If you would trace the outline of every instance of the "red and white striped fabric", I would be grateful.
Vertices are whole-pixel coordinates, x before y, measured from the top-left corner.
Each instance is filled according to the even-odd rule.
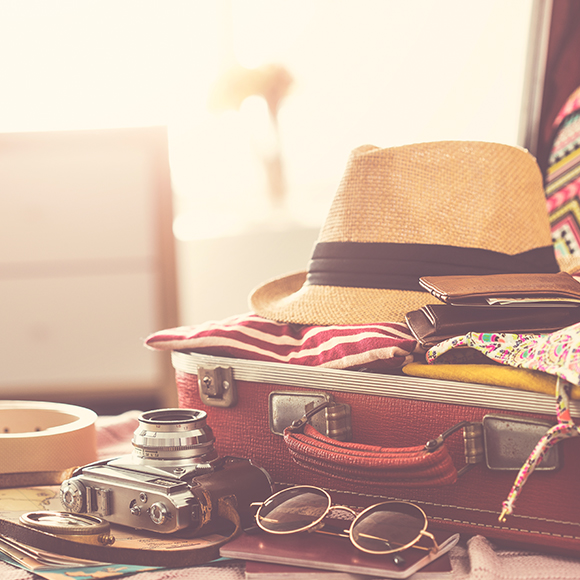
[[[158,350],[189,350],[200,353],[253,360],[342,369],[365,369],[378,372],[396,369],[412,361],[416,342],[405,324],[395,323],[337,326],[308,326],[276,322],[262,318],[253,313],[231,317],[219,322],[211,321],[200,325],[179,327],[157,332],[146,338],[145,346]]]

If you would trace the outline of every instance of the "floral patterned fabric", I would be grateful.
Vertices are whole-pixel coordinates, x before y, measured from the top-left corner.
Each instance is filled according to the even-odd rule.
[[[566,438],[580,436],[580,430],[572,420],[569,409],[569,400],[570,390],[572,385],[568,382],[558,378],[556,387],[557,391],[556,395],[557,407],[557,424],[550,428],[546,433],[538,442],[534,449],[520,470],[515,480],[511,490],[506,500],[502,505],[502,512],[500,516],[500,521],[505,521],[505,517],[513,512],[516,500],[529,476],[541,462],[551,447],[559,441]]]
[[[476,354],[482,354],[500,364],[540,371],[557,376],[556,395],[557,424],[550,428],[540,440],[520,470],[509,494],[503,505],[500,521],[513,512],[516,501],[527,479],[540,463],[551,446],[564,438],[580,436],[580,430],[572,420],[569,409],[569,398],[572,385],[580,385],[580,323],[546,334],[477,333],[473,332],[444,341],[431,348],[426,354],[427,363],[432,364],[445,357],[446,353],[458,354],[452,349],[459,349],[459,354],[466,348],[474,350]]]
[[[453,349],[460,348],[470,348],[501,364],[540,371],[557,376],[573,384],[580,385],[580,322],[556,332],[545,334],[480,333],[472,332],[446,340],[432,347],[426,354],[426,361],[431,364]]]

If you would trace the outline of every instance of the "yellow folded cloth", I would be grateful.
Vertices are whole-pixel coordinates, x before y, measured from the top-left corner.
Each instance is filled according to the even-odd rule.
[[[557,377],[540,371],[513,367],[497,364],[428,364],[413,362],[403,367],[402,371],[409,376],[413,376],[499,386],[503,386],[523,390],[548,394],[554,396]],[[572,399],[580,399],[580,386],[573,385],[571,395]]]

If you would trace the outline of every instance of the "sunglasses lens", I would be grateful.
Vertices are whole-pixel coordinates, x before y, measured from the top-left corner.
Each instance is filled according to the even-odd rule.
[[[351,529],[351,540],[357,547],[366,552],[382,554],[399,551],[415,543],[423,530],[427,528],[427,520],[421,509],[409,503],[399,502],[386,502],[372,507],[360,514]]]
[[[256,517],[259,525],[267,531],[275,533],[289,533],[303,530],[311,526],[324,516],[330,506],[330,499],[324,491],[313,487],[301,486],[288,489],[278,493],[266,500],[259,510]]]

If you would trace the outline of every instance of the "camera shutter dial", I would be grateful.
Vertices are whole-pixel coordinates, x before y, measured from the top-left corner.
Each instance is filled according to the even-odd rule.
[[[169,511],[166,507],[164,503],[160,502],[154,502],[149,509],[149,515],[152,522],[157,525],[161,525],[165,523],[169,519],[170,515]]]
[[[82,513],[85,503],[85,487],[79,480],[71,479],[64,482],[61,487],[60,496],[63,507],[73,513]]]

